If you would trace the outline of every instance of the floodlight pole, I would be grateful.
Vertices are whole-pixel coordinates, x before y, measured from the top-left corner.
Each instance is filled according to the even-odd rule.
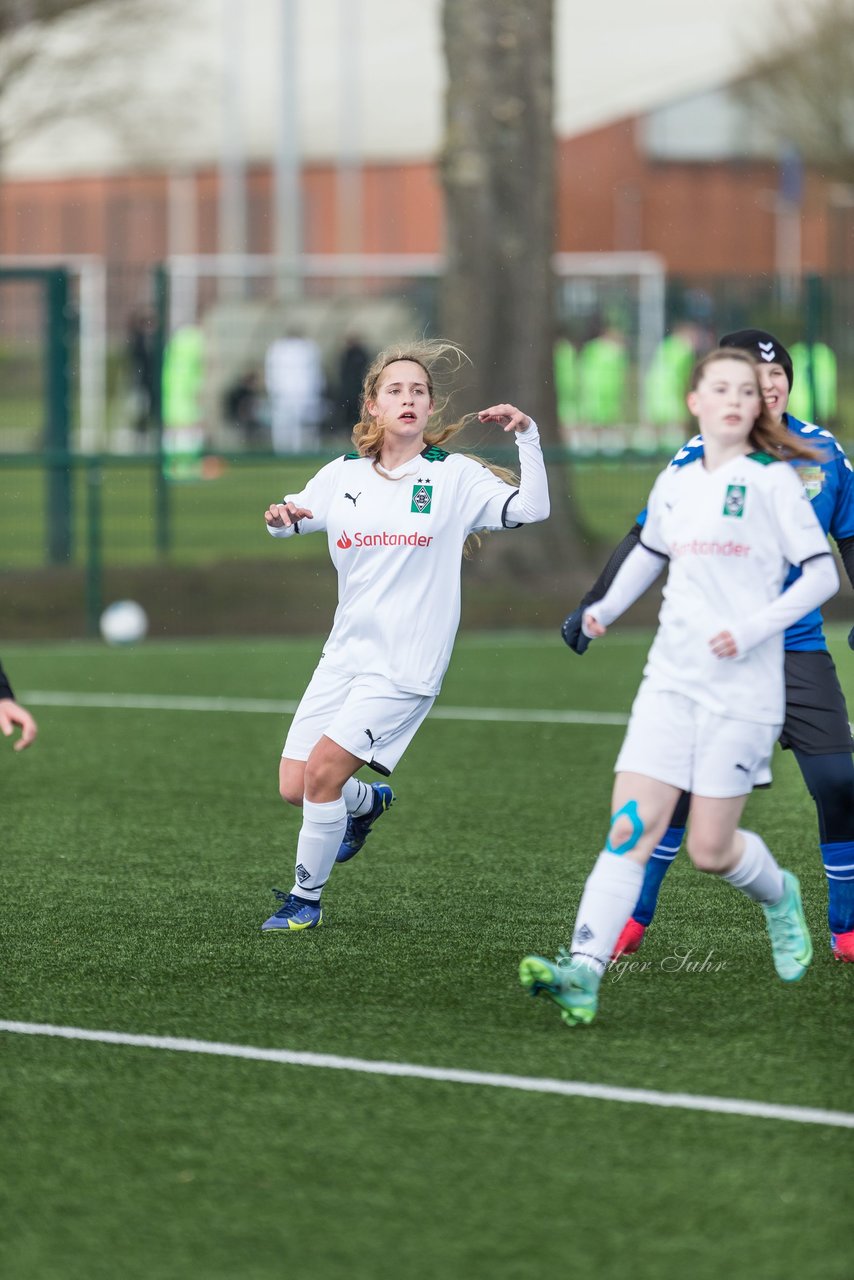
[[[339,57],[338,82],[339,119],[338,124],[338,152],[336,172],[337,251],[344,256],[361,252],[362,224],[362,190],[360,164],[361,103],[360,98],[360,64],[361,0],[338,0]]]
[[[275,195],[274,250],[277,261],[277,290],[280,299],[293,298],[299,291],[299,261],[302,250],[302,204],[300,186],[298,100],[298,0],[280,0],[281,32],[280,98],[278,108],[277,140],[274,161],[274,191]]]
[[[246,171],[242,113],[243,91],[242,65],[243,57],[243,0],[222,0],[223,17],[222,145],[219,175],[219,251],[221,255],[244,255],[247,249],[246,222]],[[242,276],[221,277],[218,289],[221,296],[240,297],[244,292]]]

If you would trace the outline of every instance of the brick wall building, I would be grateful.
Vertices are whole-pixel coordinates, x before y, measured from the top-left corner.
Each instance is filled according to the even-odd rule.
[[[565,252],[650,251],[660,254],[670,274],[690,276],[773,274],[777,268],[778,165],[759,159],[696,161],[658,159],[647,154],[642,143],[642,119],[632,117],[557,143],[557,250]],[[161,261],[172,252],[217,253],[218,240],[218,175],[209,168],[182,175],[154,172],[44,180],[11,180],[0,184],[0,255],[94,253],[116,264],[140,266]],[[440,253],[443,241],[441,192],[437,167],[433,162],[366,163],[361,170],[360,246],[363,253]],[[800,213],[802,268],[823,274],[854,271],[854,209],[836,185],[808,173]],[[303,169],[304,251],[321,254],[337,252],[337,174],[333,165],[309,164]],[[269,167],[256,165],[247,173],[247,251],[270,254],[273,240],[273,180]]]

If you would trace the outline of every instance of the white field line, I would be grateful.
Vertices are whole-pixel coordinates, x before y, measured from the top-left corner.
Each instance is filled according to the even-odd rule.
[[[272,1062],[281,1064],[347,1071],[362,1074],[431,1080],[444,1083],[463,1084],[627,1103],[854,1129],[854,1113],[841,1112],[728,1098],[617,1087],[583,1082],[499,1074],[371,1060],[180,1038],[130,1034],[108,1031],[0,1020],[0,1031],[15,1034],[50,1037],[115,1045]]]
[[[123,694],[48,691],[24,691],[18,696],[23,705],[75,708],[90,708],[203,712],[234,712],[285,715],[294,713],[298,705],[296,701],[225,697],[204,697],[173,695]],[[541,723],[585,725],[625,726],[629,720],[625,713],[540,709],[511,709],[446,706],[439,704],[430,711],[430,719],[481,722]]]

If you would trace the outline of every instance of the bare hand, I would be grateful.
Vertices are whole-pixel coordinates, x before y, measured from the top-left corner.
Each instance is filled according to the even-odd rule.
[[[733,636],[729,631],[725,630],[712,637],[709,641],[709,646],[717,658],[735,658],[738,654],[737,646]]]
[[[265,512],[265,523],[272,528],[288,528],[303,519],[312,519],[312,511],[296,507],[292,502],[271,504]]]
[[[531,420],[526,414],[509,404],[499,404],[483,410],[477,414],[479,421],[485,423],[493,421],[502,425],[505,432],[511,431],[524,432],[529,428]]]
[[[591,638],[600,638],[606,634],[607,628],[598,622],[594,615],[589,610],[584,613],[582,621],[583,632]]]
[[[36,722],[27,710],[19,705],[12,699],[0,699],[0,730],[6,738],[12,735],[16,725],[21,729],[21,734],[18,740],[14,745],[14,750],[19,751],[25,749],[35,740],[38,731]]]

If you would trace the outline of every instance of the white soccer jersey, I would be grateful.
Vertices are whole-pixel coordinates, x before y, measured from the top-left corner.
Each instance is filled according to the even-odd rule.
[[[657,635],[649,652],[645,674],[655,686],[683,693],[718,714],[779,725],[784,720],[783,635],[775,635],[736,659],[717,659],[708,646],[712,635],[733,628],[779,596],[789,565],[798,565],[815,556],[829,553],[829,545],[794,468],[761,454],[738,457],[711,471],[700,461],[661,473],[653,488],[641,540],[648,549],[668,556],[670,563]]]
[[[460,615],[460,563],[465,540],[472,531],[513,527],[521,494],[475,460],[433,446],[392,472],[380,473],[370,460],[351,454],[325,465],[300,492],[284,499],[313,512],[313,517],[300,522],[299,533],[326,530],[330,555],[338,575],[338,607],[323,653],[323,662],[349,674],[378,673],[401,689],[419,694],[437,694],[450,658]],[[535,425],[516,437],[522,462],[522,486],[532,478],[540,493],[540,510],[529,519],[543,519],[548,512],[547,488],[538,435]],[[269,531],[278,536],[293,531]]]

